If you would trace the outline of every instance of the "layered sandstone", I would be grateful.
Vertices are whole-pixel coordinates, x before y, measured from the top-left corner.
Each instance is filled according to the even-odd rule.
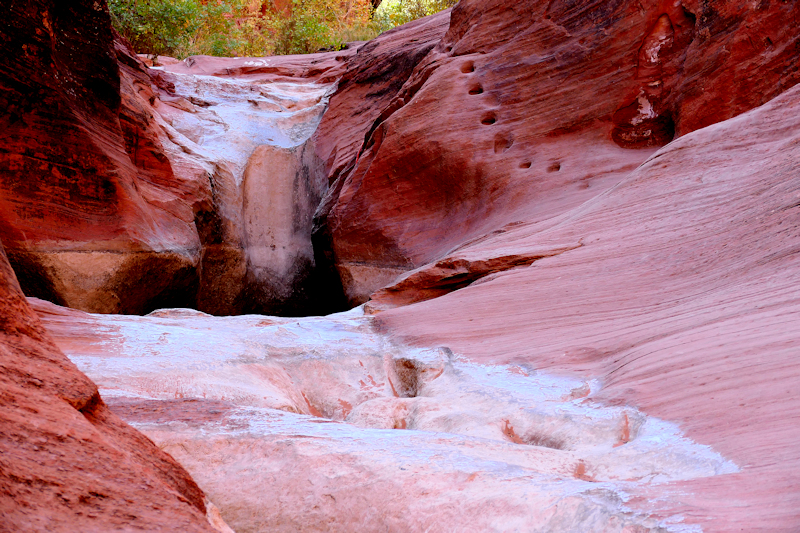
[[[74,307],[108,313],[143,313],[162,306],[192,306],[216,315],[247,312],[310,313],[370,300],[362,311],[322,318],[214,317],[191,310],[161,310],[147,317],[99,316],[31,300],[58,344],[100,387],[100,391],[53,347],[2,262],[3,384],[7,403],[2,460],[2,519],[18,530],[208,529],[202,491],[175,462],[115,416],[128,420],[180,460],[237,531],[281,530],[640,531],[793,531],[800,522],[796,417],[799,201],[795,180],[800,110],[798,29],[799,7],[795,2],[610,2],[465,0],[453,9],[340,52],[279,58],[195,58],[150,70],[122,43],[114,44],[104,4],[37,2],[11,5],[9,31],[0,34],[0,102],[4,107],[0,151],[0,233],[26,292]]]
[[[419,302],[377,314],[381,329],[406,342],[448,346],[478,363],[527,364],[544,371],[598,379],[604,386],[598,397],[611,404],[632,406],[679,424],[690,438],[709,445],[743,468],[740,474],[672,483],[657,490],[632,490],[631,508],[655,510],[655,517],[678,514],[707,531],[792,531],[800,521],[800,495],[795,474],[798,467],[798,398],[794,385],[800,375],[797,356],[800,345],[799,304],[800,195],[795,168],[800,156],[800,88],[796,87],[761,107],[716,125],[688,134],[658,151],[617,186],[552,221],[522,224],[477,241],[376,294],[375,309]],[[430,299],[439,263],[495,264],[511,252],[536,254],[530,266],[495,270],[462,289]],[[415,295],[414,281],[422,281]]]
[[[169,138],[171,150],[166,154],[183,173],[195,168],[209,177],[213,191],[213,203],[198,215],[195,223],[203,246],[198,265],[197,308],[217,315],[256,311],[289,314],[300,314],[325,311],[327,292],[316,267],[311,239],[312,216],[327,186],[309,140],[324,111],[338,71],[347,52],[340,54],[324,54],[302,58],[294,57],[254,59],[248,58],[224,61],[217,58],[195,57],[160,71],[158,79],[167,86],[154,105],[161,127]]]
[[[609,2],[525,1],[510,8],[506,2],[465,1],[453,8],[447,34],[416,66],[412,74],[370,127],[362,147],[344,158],[338,153],[327,158],[332,169],[344,169],[324,202],[325,251],[339,272],[350,303],[363,303],[371,293],[406,272],[436,260],[466,241],[516,222],[533,222],[559,215],[616,184],[657,148],[677,136],[734,116],[763,103],[800,81],[796,27],[781,22],[800,17],[797,3],[683,2]]]

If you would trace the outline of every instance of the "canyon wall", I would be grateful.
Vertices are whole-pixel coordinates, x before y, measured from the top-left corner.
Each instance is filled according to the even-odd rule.
[[[740,473],[672,483],[657,489],[633,490],[630,506],[663,517],[679,514],[706,531],[793,531],[800,523],[800,494],[795,472],[798,467],[798,396],[794,385],[800,374],[797,357],[800,350],[800,188],[797,171],[800,160],[800,87],[795,87],[765,105],[718,124],[690,133],[661,149],[615,187],[550,222],[522,224],[470,244],[434,264],[423,267],[375,296],[379,328],[398,341],[426,346],[446,345],[470,360],[487,364],[529,364],[540,371],[598,379],[603,385],[597,401],[632,406],[676,423],[694,440],[706,444],[743,468]],[[485,269],[512,253],[529,256],[529,264],[495,271]],[[448,278],[460,278],[466,287],[444,294]]]
[[[761,105],[798,82],[798,41],[794,28],[781,22],[798,18],[795,2],[744,4],[733,2],[546,2],[529,0],[510,9],[503,3],[468,2],[337,52],[299,56],[233,59],[198,57],[150,70],[122,43],[114,41],[105,7],[87,3],[65,8],[34,4],[10,15],[21,20],[3,39],[3,101],[10,112],[3,116],[2,237],[26,293],[89,311],[139,313],[166,306],[192,307],[215,314],[262,312],[293,315],[326,312],[365,302],[373,292],[472,239],[517,223],[551,219],[614,185],[671,139]],[[275,209],[285,215],[258,214]]]
[[[448,32],[419,63],[379,116],[362,117],[360,108],[342,117],[348,93],[359,102],[366,89],[342,84],[316,135],[325,139],[365,121],[366,138],[360,147],[341,139],[339,151],[327,158],[335,180],[321,208],[321,246],[339,273],[349,302],[357,304],[398,275],[433,261],[470,239],[521,222],[542,220],[558,215],[615,185],[659,147],[678,136],[732,117],[768,101],[799,81],[798,60],[800,49],[796,28],[782,21],[799,19],[800,9],[795,2],[714,2],[526,1],[510,6],[503,1],[461,1],[452,11]],[[384,81],[377,81],[374,88],[382,90]]]
[[[107,312],[139,312],[142,308],[172,304],[190,305],[189,288],[195,282],[192,274],[201,245],[194,227],[194,215],[211,196],[207,178],[174,174],[145,103],[151,82],[119,48],[115,49],[109,16],[105,5],[88,1],[66,4],[43,1],[11,4],[2,38],[0,92],[3,109],[1,153],[0,234],[24,290],[64,304]]]
[[[0,247],[0,435],[0,528],[4,531],[127,531],[133,528],[151,531],[223,532],[230,531],[188,473],[170,456],[111,412],[101,397],[96,386],[55,345],[22,293],[4,253]]]
[[[11,2],[0,38],[0,235],[9,257],[0,256],[0,398],[3,402],[0,517],[15,530],[227,530],[203,489],[237,531],[390,529],[503,531],[511,528],[574,531],[794,531],[800,523],[797,460],[798,301],[800,94],[800,4],[794,2],[527,0],[513,4],[472,0],[340,51],[302,56],[251,58],[197,57],[151,69],[113,34],[104,2]],[[366,303],[350,313],[306,319],[207,316],[265,312],[288,315],[323,313]]]
[[[166,306],[196,307],[219,314],[261,311],[302,314],[325,305],[315,292],[326,292],[317,280],[310,237],[313,214],[328,185],[306,145],[317,124],[349,52],[237,62],[213,73],[215,58],[196,58],[173,74],[149,69],[113,32],[105,3],[81,2],[63,6],[44,1],[23,5],[15,2],[2,37],[0,100],[4,109],[0,158],[0,235],[25,292],[68,306],[100,312],[140,313]],[[253,213],[275,208],[287,214],[274,220]],[[286,216],[293,220],[293,230],[283,230]],[[265,237],[271,232],[290,232],[282,236]],[[268,259],[265,249],[282,256]]]

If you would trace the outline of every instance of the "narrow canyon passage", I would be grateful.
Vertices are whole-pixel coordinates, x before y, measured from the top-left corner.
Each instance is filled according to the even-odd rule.
[[[162,531],[238,533],[270,531],[663,533],[794,532],[800,530],[800,189],[800,29],[800,2],[665,1],[471,0],[338,50],[293,56],[166,59],[153,69],[115,33],[105,1],[14,0],[0,36],[0,447],[0,531]]]

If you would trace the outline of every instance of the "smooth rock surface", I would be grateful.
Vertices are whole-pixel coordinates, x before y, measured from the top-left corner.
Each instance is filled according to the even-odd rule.
[[[339,271],[349,302],[362,304],[372,292],[394,281],[399,275],[439,259],[464,242],[513,223],[541,221],[559,215],[611,187],[671,139],[754,108],[799,82],[797,27],[783,21],[800,19],[800,6],[795,2],[626,2],[525,0],[512,6],[502,1],[466,0],[452,8],[448,33],[416,66],[401,89],[373,123],[361,148],[346,160],[336,151],[326,158],[334,173],[343,169],[325,201],[325,252]],[[342,103],[334,94],[330,114],[332,121]]]
[[[685,439],[676,426],[627,406],[607,406],[593,399],[604,391],[600,381],[550,376],[525,365],[477,365],[444,348],[414,349],[390,343],[358,308],[339,315],[293,319],[259,316],[213,317],[189,310],[160,310],[146,317],[91,315],[31,300],[64,351],[95,380],[114,411],[148,435],[185,466],[219,507],[222,515],[235,531],[508,531],[513,529],[559,531],[669,531],[679,515],[654,521],[644,509],[632,514],[625,503],[631,490],[647,486],[657,493],[665,482],[734,473],[739,468],[707,446]]]
[[[685,136],[664,147],[616,187],[549,222],[519,225],[471,244],[454,256],[487,262],[510,253],[575,242],[582,245],[533,262],[531,266],[488,275],[469,286],[443,296],[377,314],[378,326],[395,340],[428,346],[445,345],[479,363],[530,365],[543,371],[601,380],[604,389],[597,396],[612,405],[627,405],[679,424],[689,437],[710,446],[743,468],[731,476],[672,482],[656,491],[632,489],[632,509],[659,509],[656,517],[678,514],[707,531],[795,531],[800,523],[800,486],[797,482],[800,399],[795,386],[800,375],[800,255],[800,195],[796,168],[800,157],[800,90],[797,86],[760,108]],[[410,282],[393,295],[383,290],[376,295],[376,309],[385,297],[414,301]],[[432,283],[420,287],[423,297]]]

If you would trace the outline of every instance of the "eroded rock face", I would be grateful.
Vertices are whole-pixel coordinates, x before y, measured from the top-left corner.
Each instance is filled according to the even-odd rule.
[[[461,1],[452,11],[448,33],[415,68],[408,80],[371,126],[362,148],[345,162],[338,152],[327,159],[332,168],[345,170],[326,198],[327,252],[339,270],[350,303],[364,302],[371,292],[394,281],[399,275],[439,259],[466,241],[513,223],[540,221],[561,214],[614,185],[671,138],[736,115],[761,104],[799,81],[797,31],[780,20],[796,20],[800,14],[796,2],[745,4],[738,2],[612,2],[530,1],[517,3]]]
[[[168,156],[174,161],[187,160],[186,169],[204,168],[213,186],[213,205],[198,217],[197,224],[203,246],[200,264],[197,309],[216,314],[234,314],[244,312],[266,312],[289,314],[323,313],[328,308],[327,287],[317,271],[311,239],[312,217],[328,185],[309,139],[319,123],[331,92],[343,57],[325,53],[319,56],[228,60],[198,57],[171,66],[159,76],[171,89],[157,101],[156,110],[173,147]],[[219,62],[227,66],[219,72],[214,68]],[[317,62],[321,62],[312,73],[306,70]]]
[[[103,3],[81,2],[64,5],[44,0],[10,6],[3,32],[0,89],[3,110],[0,196],[1,236],[24,289],[65,304],[107,312],[135,312],[148,307],[174,303],[191,304],[186,288],[195,282],[192,272],[198,260],[200,244],[193,223],[195,209],[208,200],[209,182],[173,174],[146,104],[151,81],[130,65],[125,50],[114,48],[107,9]]]
[[[197,532],[230,531],[216,515],[216,528],[206,518],[205,496],[185,470],[144,436],[123,422],[107,408],[94,384],[70,362],[56,346],[26,302],[4,253],[0,247],[0,413],[0,513],[3,531],[127,531],[133,529],[153,531],[188,531]]]
[[[25,292],[73,307],[97,312],[142,313],[163,306],[188,306],[223,315],[256,310],[290,313],[324,312],[324,299],[311,295],[326,288],[316,279],[310,220],[328,184],[306,144],[318,123],[349,52],[278,58],[221,60],[201,56],[169,66],[173,73],[147,69],[134,52],[113,39],[106,3],[83,2],[64,7],[44,0],[23,6],[16,3],[7,15],[9,25],[2,37],[0,100],[4,109],[0,155],[0,234]],[[281,238],[276,258],[264,259],[264,233],[283,231],[283,227],[259,227],[264,223],[285,223],[289,216],[292,238]],[[254,215],[268,188],[272,207],[280,205],[284,218]]]
[[[689,437],[709,445],[743,468],[739,474],[672,483],[668,490],[675,498],[657,504],[659,517],[678,513],[707,531],[792,531],[800,521],[800,496],[796,483],[798,426],[792,423],[800,401],[794,385],[800,375],[797,355],[800,342],[798,291],[800,284],[800,197],[796,169],[800,154],[800,87],[796,87],[763,106],[722,123],[688,134],[658,151],[618,186],[549,222],[519,225],[466,246],[440,263],[469,260],[470,264],[487,264],[514,252],[554,249],[561,242],[581,245],[537,260],[529,266],[491,274],[462,289],[440,297],[382,312],[376,318],[381,328],[396,339],[428,346],[445,345],[479,363],[532,365],[543,370],[600,379],[604,385],[599,397],[612,404],[634,405],[646,413],[677,422]],[[430,265],[376,295],[375,308],[414,300],[413,279],[423,280],[419,300],[429,293],[436,265]],[[632,488],[629,507],[647,510],[661,492]]]
[[[680,517],[652,518],[646,508],[632,513],[622,501],[635,486],[672,499],[663,483],[734,473],[738,467],[710,448],[686,439],[675,426],[632,407],[606,405],[594,399],[604,391],[600,381],[551,376],[526,365],[477,365],[444,348],[415,349],[390,342],[359,309],[326,317],[292,319],[260,316],[213,317],[189,310],[160,310],[146,317],[91,315],[34,300],[33,304],[61,346],[97,383],[115,412],[148,435],[186,467],[220,509],[225,520],[236,532],[277,531],[507,531],[511,528],[554,531],[669,531],[668,523]]]

